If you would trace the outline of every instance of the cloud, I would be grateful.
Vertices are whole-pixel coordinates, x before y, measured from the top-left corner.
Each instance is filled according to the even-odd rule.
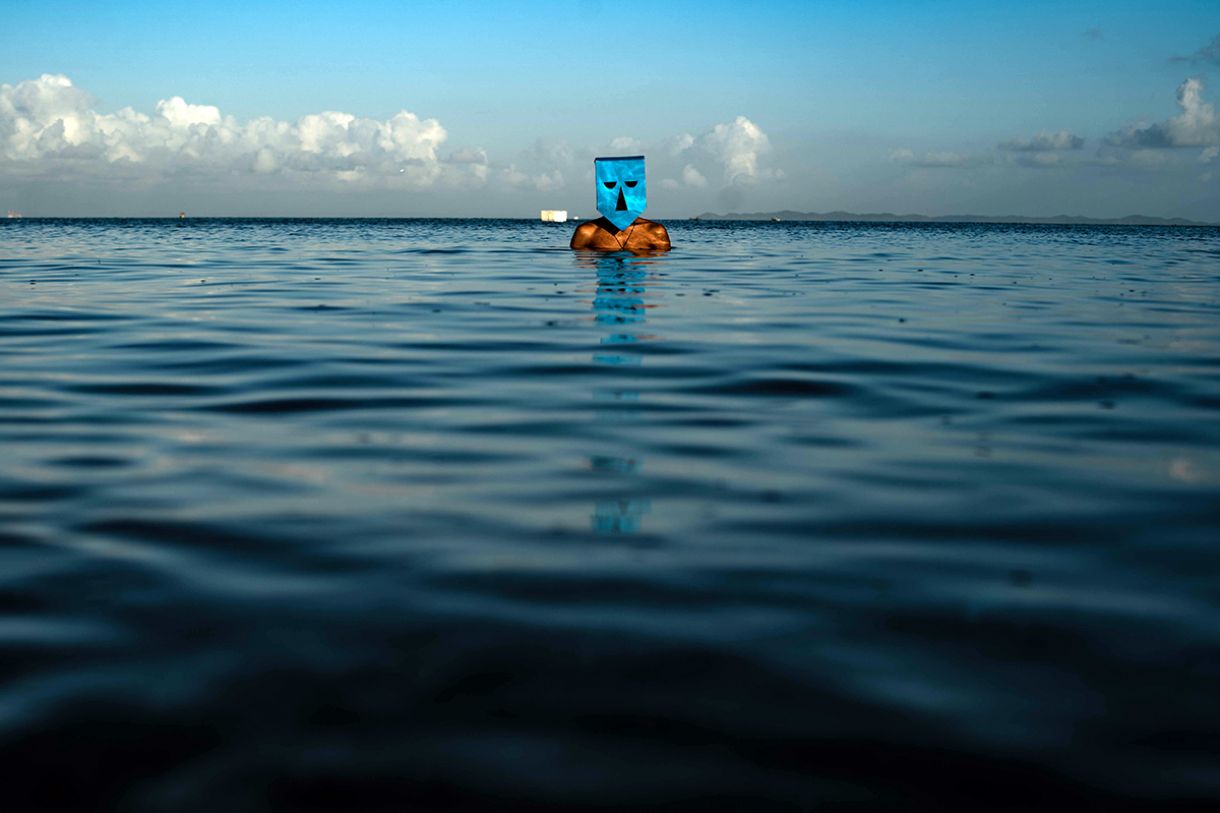
[[[930,169],[958,169],[997,165],[1006,165],[1034,168],[1047,168],[1065,165],[1064,154],[1082,149],[1085,142],[1084,138],[1065,130],[1052,132],[1044,131],[1032,136],[1014,138],[996,145],[997,152],[962,152],[950,150],[936,150],[918,153],[908,148],[900,148],[889,151],[890,161],[911,167]]]
[[[742,115],[725,122],[713,124],[701,131],[686,132],[649,141],[623,134],[595,144],[573,145],[560,139],[540,138],[515,155],[513,163],[506,167],[492,166],[492,177],[499,188],[539,190],[557,199],[565,193],[584,196],[593,183],[592,164],[596,156],[620,154],[643,154],[647,156],[649,177],[658,189],[668,193],[679,192],[688,197],[704,197],[705,190],[736,186],[745,187],[783,179],[782,171],[767,164],[771,149],[769,137],[757,123]]]
[[[664,152],[671,155],[678,155],[692,147],[695,142],[694,136],[689,133],[684,133],[667,139],[662,143],[661,147]]]
[[[563,188],[565,182],[562,173],[558,170],[548,173],[542,173],[531,178],[532,185],[540,191],[551,191]]]
[[[782,181],[785,173],[769,164],[771,149],[770,139],[761,127],[744,115],[737,115],[732,120],[714,124],[699,133],[685,132],[645,145],[641,151],[648,155],[650,177],[660,177],[659,189],[671,194],[661,196],[671,206],[674,199],[684,200],[704,211],[715,206],[723,210],[735,210],[756,190],[767,184]]]
[[[1093,162],[1097,166],[1110,168],[1119,167],[1144,172],[1150,171],[1163,172],[1181,166],[1181,162],[1176,160],[1170,151],[1157,148],[1125,148],[1116,150],[1101,150]]]
[[[505,189],[529,189],[546,192],[552,192],[563,189],[566,183],[563,173],[558,168],[551,171],[532,174],[521,170],[515,164],[511,164],[506,167],[497,168],[494,174],[497,188]]]
[[[889,156],[892,161],[909,166],[923,168],[958,168],[981,165],[990,162],[990,158],[982,154],[969,154],[950,151],[933,151],[917,154],[907,148],[898,148],[890,151]]]
[[[1073,134],[1066,130],[1054,132],[1043,131],[1034,136],[1025,138],[1015,138],[997,145],[999,149],[1018,152],[1040,152],[1062,150],[1074,150],[1082,148],[1085,142],[1084,138]]]
[[[726,184],[749,183],[759,179],[775,177],[774,173],[760,169],[760,156],[770,151],[769,139],[759,126],[744,116],[739,115],[732,122],[718,124],[695,140],[690,149],[700,150],[710,155],[721,164]]]
[[[487,164],[488,160],[486,152],[481,148],[468,147],[455,150],[451,152],[447,160],[451,163],[464,164]]]
[[[1217,35],[1207,44],[1191,55],[1185,56],[1175,56],[1170,58],[1170,62],[1187,62],[1197,64],[1207,64],[1220,65],[1220,35]]]
[[[648,154],[650,176],[659,180],[657,189],[698,200],[732,187],[732,200],[741,200],[750,187],[782,179],[784,174],[770,163],[771,143],[763,128],[743,115],[700,129],[647,141],[621,135],[599,145],[574,146],[560,139],[540,138],[515,154],[512,161],[497,161],[478,145],[449,147],[449,134],[439,121],[404,110],[382,120],[339,111],[321,111],[288,121],[263,116],[240,120],[216,106],[172,95],[141,112],[126,106],[116,112],[104,111],[66,76],[47,74],[28,81],[0,85],[0,188],[19,183],[36,187],[52,179],[92,190],[97,184],[121,184],[123,189],[155,190],[172,181],[175,195],[241,192],[294,195],[307,190],[352,191],[427,189],[439,192],[485,191],[490,201],[518,198],[520,192],[542,192],[550,200],[563,201],[567,195],[584,195],[592,183],[592,158],[607,151]]]
[[[573,163],[576,151],[566,141],[547,138],[537,138],[520,156],[528,163],[543,169],[549,169],[556,166],[567,167]]]
[[[461,164],[479,164],[475,153],[465,149],[451,155],[452,166],[438,160],[438,151],[448,137],[445,129],[435,118],[423,119],[405,109],[382,121],[334,111],[309,114],[292,123],[263,117],[241,122],[212,105],[194,104],[176,96],[158,102],[151,116],[126,107],[113,114],[97,112],[90,97],[63,75],[44,74],[37,79],[0,87],[0,174],[117,177],[219,173],[318,179],[347,184],[425,187],[461,169]]]
[[[207,127],[218,126],[222,124],[222,120],[219,109],[214,106],[189,104],[181,97],[172,97],[171,99],[159,101],[156,106],[157,114],[167,120],[172,128],[188,128],[199,123]],[[65,76],[58,79],[69,81]]]
[[[1204,147],[1220,143],[1220,120],[1213,105],[1203,100],[1204,83],[1201,78],[1188,78],[1177,89],[1177,103],[1182,112],[1178,115],[1160,123],[1131,125],[1108,136],[1105,141],[1112,146],[1128,148],[1157,148]]]
[[[890,161],[909,167],[929,169],[954,169],[984,167],[1068,171],[1092,167],[1129,169],[1135,172],[1179,173],[1194,161],[1173,151],[1178,148],[1201,148],[1197,163],[1211,164],[1220,156],[1220,117],[1213,104],[1205,98],[1205,87],[1202,78],[1188,78],[1176,89],[1179,114],[1157,123],[1138,122],[1094,141],[1097,148],[1084,155],[1087,138],[1067,130],[1044,130],[1034,135],[1017,137],[996,144],[995,149],[982,152],[936,150],[919,153],[907,147],[890,150]]]
[[[627,136],[620,136],[613,139],[609,142],[609,147],[611,151],[622,153],[641,150],[641,143],[638,139]]]
[[[707,180],[693,165],[687,164],[682,171],[682,180],[688,186],[698,188],[705,188],[707,185]]]

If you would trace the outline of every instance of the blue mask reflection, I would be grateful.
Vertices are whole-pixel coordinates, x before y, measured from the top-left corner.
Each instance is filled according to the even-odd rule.
[[[577,266],[596,270],[596,286],[592,306],[596,325],[604,331],[592,361],[603,366],[602,385],[593,392],[600,440],[597,451],[589,456],[589,465],[609,493],[596,501],[591,519],[592,531],[603,534],[630,535],[639,533],[644,519],[653,510],[643,471],[643,445],[634,436],[630,426],[640,420],[639,404],[641,395],[637,382],[644,355],[642,344],[656,337],[643,332],[652,303],[647,291],[650,267],[658,258],[611,255],[577,256]]]

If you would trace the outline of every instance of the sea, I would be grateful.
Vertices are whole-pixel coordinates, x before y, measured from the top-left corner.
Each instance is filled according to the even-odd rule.
[[[0,792],[5,810],[230,811],[295,810],[1220,810],[1220,227],[1172,227],[669,221],[673,251],[649,256],[571,252],[568,226],[516,220],[206,219],[0,221]]]

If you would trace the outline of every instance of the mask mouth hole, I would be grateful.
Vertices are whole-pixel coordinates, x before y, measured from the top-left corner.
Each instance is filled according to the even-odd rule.
[[[620,189],[616,206],[616,211],[626,211],[628,210],[622,190]]]

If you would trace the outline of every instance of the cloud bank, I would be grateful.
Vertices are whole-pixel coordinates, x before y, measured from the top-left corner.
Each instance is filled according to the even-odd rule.
[[[1042,131],[1035,135],[1016,137],[997,143],[992,150],[973,151],[933,150],[918,153],[907,147],[889,150],[889,160],[902,166],[921,169],[950,169],[991,168],[1078,169],[1090,167],[1125,167],[1142,172],[1153,171],[1179,172],[1186,171],[1191,161],[1180,153],[1187,148],[1202,148],[1195,163],[1212,164],[1220,154],[1220,118],[1213,104],[1206,100],[1204,81],[1198,77],[1185,79],[1177,88],[1176,99],[1180,113],[1162,122],[1132,124],[1095,140],[1096,149],[1085,152],[1086,138],[1068,130]],[[1209,173],[1200,177],[1210,182],[1215,176]]]
[[[115,113],[100,113],[92,108],[92,100],[66,76],[45,74],[37,79],[0,87],[0,167],[17,174],[53,172],[59,177],[70,174],[131,176],[210,172],[294,175],[320,177],[340,182],[385,183],[428,186],[445,172],[445,164],[437,156],[448,136],[437,119],[422,119],[406,109],[383,121],[330,111],[305,116],[292,123],[263,117],[241,122],[210,105],[192,104],[177,96],[158,102],[151,116],[126,107]],[[466,153],[460,156],[467,165],[471,163]]]
[[[524,193],[543,193],[548,202],[591,189],[592,158],[599,154],[645,153],[649,156],[650,174],[666,190],[678,190],[693,201],[710,190],[741,189],[782,178],[784,173],[767,165],[771,144],[763,129],[744,115],[712,126],[697,134],[683,133],[650,144],[630,135],[619,135],[599,146],[574,147],[562,141],[540,138],[510,161],[496,161],[480,146],[448,147],[449,133],[436,118],[424,118],[404,109],[384,121],[336,111],[313,113],[290,122],[263,116],[241,121],[212,105],[192,103],[178,95],[159,101],[149,114],[126,107],[111,113],[98,111],[93,99],[64,75],[45,74],[36,79],[0,86],[0,179],[25,183],[27,190],[49,182],[117,184],[122,189],[150,188],[168,180],[177,189],[211,189],[225,192],[278,190],[284,194],[312,190],[432,190],[451,193],[450,202],[469,190],[485,190],[484,205],[499,195],[505,202]]]

